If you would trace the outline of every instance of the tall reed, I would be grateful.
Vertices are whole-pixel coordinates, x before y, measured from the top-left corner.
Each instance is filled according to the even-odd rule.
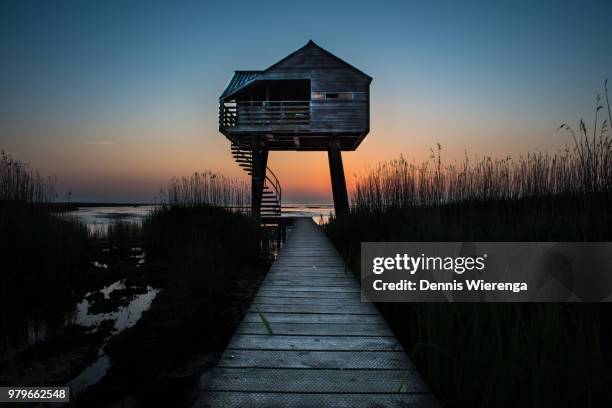
[[[473,163],[466,157],[460,167],[454,164],[444,165],[425,162],[420,164],[410,163],[403,157],[380,164],[357,181],[352,199],[352,206],[358,210],[378,210],[389,207],[405,208],[415,206],[426,206],[475,201],[514,200],[531,197],[567,193],[582,193],[612,191],[612,151],[609,137],[605,137],[603,142],[597,142],[597,147],[583,158],[577,149],[571,151],[567,149],[558,154],[540,153],[530,153],[515,160],[509,157],[502,159],[483,158]]]
[[[85,255],[90,248],[87,233],[87,228],[77,220],[58,216],[53,211],[56,207],[47,205],[55,200],[55,178],[42,176],[23,162],[0,150],[0,254],[0,315],[24,308],[47,308],[49,302],[56,306],[61,302],[69,301],[74,295],[75,281],[84,276]]]
[[[213,206],[240,210],[250,207],[250,186],[243,182],[209,171],[197,172],[188,177],[178,177],[172,178],[165,188],[160,189],[160,200],[162,204],[173,206],[186,207]]]
[[[476,201],[515,200],[524,198],[568,193],[573,194],[607,192],[612,191],[612,139],[609,134],[610,122],[610,107],[608,99],[606,80],[605,97],[609,117],[599,123],[598,113],[604,109],[598,94],[595,109],[595,119],[591,130],[580,120],[577,134],[566,122],[557,129],[568,131],[572,137],[573,145],[557,153],[531,153],[514,159],[509,156],[501,159],[486,157],[472,161],[466,156],[462,163],[444,164],[441,159],[441,146],[437,144],[437,151],[432,151],[431,160],[418,164],[410,162],[403,157],[379,164],[358,180],[352,198],[352,207],[358,211],[372,211],[391,207],[402,208],[417,206],[427,206]]]
[[[200,353],[220,355],[230,339],[250,302],[255,290],[267,267],[260,245],[261,234],[259,225],[252,217],[228,207],[242,205],[240,185],[221,177],[212,177],[213,173],[204,173],[198,176],[171,181],[166,189],[171,195],[164,195],[164,201],[143,219],[142,228],[143,246],[146,253],[146,266],[155,284],[163,289],[136,325],[122,332],[111,340],[106,350],[113,363],[113,374],[122,390],[135,396],[142,406],[177,406],[177,393],[168,392],[168,385],[163,386],[167,373],[175,371],[187,361],[194,361]],[[80,405],[97,404],[100,398],[91,395],[92,401],[83,400]],[[170,386],[185,387],[184,382],[171,381]],[[185,388],[181,388],[178,395],[185,395]],[[183,405],[191,405],[191,400]]]
[[[51,177],[43,177],[38,172],[33,170],[25,163],[14,158],[3,150],[0,150],[0,201],[17,201],[41,203],[45,203],[54,201],[56,197],[56,192],[55,188],[56,182],[55,178]]]

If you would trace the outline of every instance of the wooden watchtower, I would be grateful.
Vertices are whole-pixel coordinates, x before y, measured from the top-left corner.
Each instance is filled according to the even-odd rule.
[[[219,131],[230,140],[233,157],[252,177],[252,215],[259,217],[280,216],[282,198],[281,187],[276,176],[267,166],[268,152],[273,151],[327,151],[328,155],[335,209],[337,214],[347,212],[349,205],[341,154],[342,150],[354,151],[369,132],[369,88],[372,78],[309,40],[306,45],[281,60],[263,71],[237,71],[220,97],[219,106]]]

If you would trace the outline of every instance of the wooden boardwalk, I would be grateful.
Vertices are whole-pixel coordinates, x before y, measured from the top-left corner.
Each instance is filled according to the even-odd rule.
[[[373,407],[434,407],[438,405],[433,395],[429,393],[401,346],[373,305],[361,302],[359,284],[345,267],[342,260],[329,240],[311,219],[301,218],[295,221],[288,238],[262,284],[249,310],[208,381],[206,389],[197,402],[197,407]]]

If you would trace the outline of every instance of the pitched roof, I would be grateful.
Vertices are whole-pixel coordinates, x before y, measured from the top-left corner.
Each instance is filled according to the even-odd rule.
[[[370,80],[372,79],[371,77],[347,62],[321,47],[311,40],[309,40],[307,44],[282,59],[266,69],[263,73],[267,73],[279,69],[285,64],[290,65],[290,63],[304,65],[306,65],[308,60],[314,59],[318,57],[325,57],[327,63],[332,62],[338,65],[349,68],[355,72]]]
[[[318,56],[326,57],[326,61],[330,61],[338,65],[348,67],[371,82],[372,78],[360,70],[326,50],[310,40],[307,44],[280,60],[263,71],[236,71],[233,77],[220,97],[222,99],[235,93],[255,81],[258,77],[268,73],[283,69],[283,65],[289,65],[290,69],[293,61],[293,65],[299,64],[304,65],[311,57]]]

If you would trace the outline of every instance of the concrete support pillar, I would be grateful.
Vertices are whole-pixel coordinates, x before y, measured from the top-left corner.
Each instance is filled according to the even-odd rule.
[[[337,217],[347,213],[349,209],[348,197],[342,162],[340,143],[339,139],[337,138],[331,138],[328,147],[328,155],[332,187],[335,210]]]

